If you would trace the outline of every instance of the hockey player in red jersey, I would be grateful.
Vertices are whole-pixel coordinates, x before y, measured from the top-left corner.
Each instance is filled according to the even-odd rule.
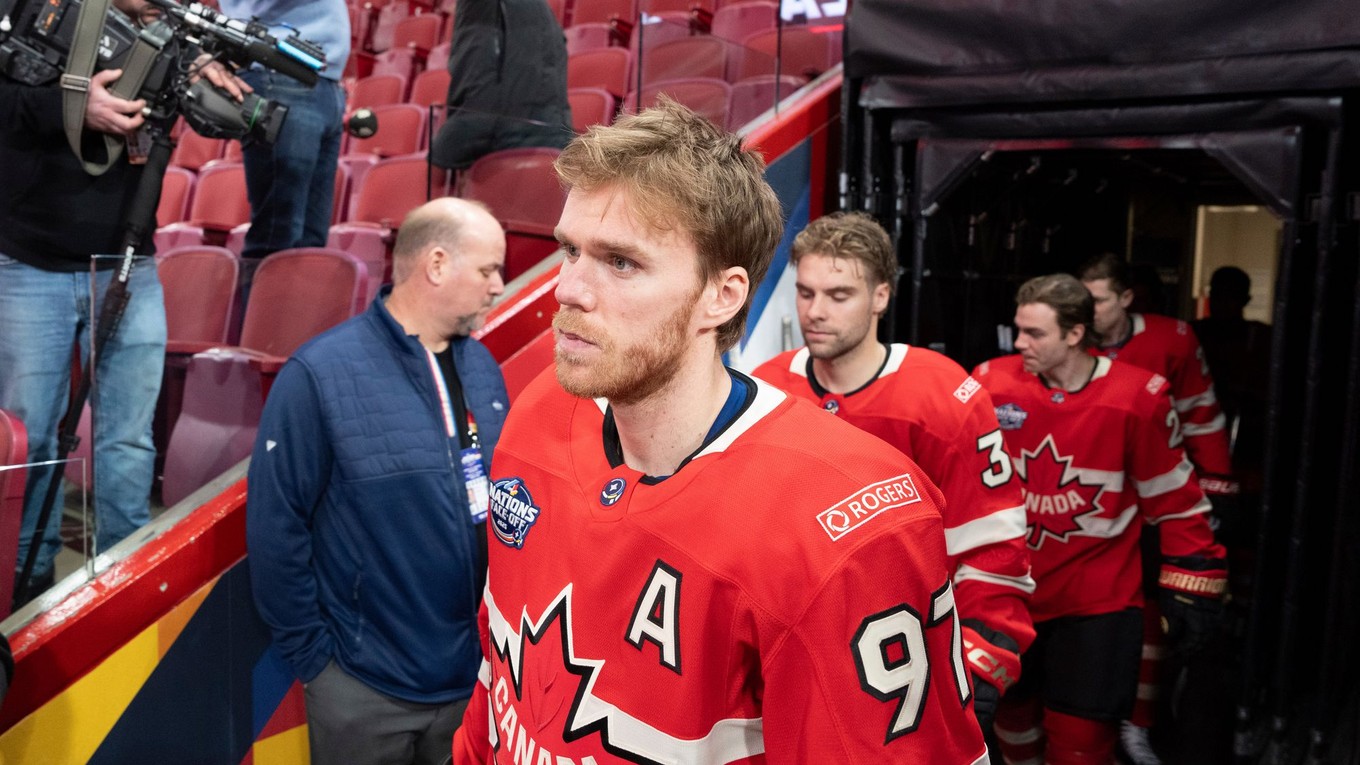
[[[878,223],[864,213],[834,213],[813,221],[795,238],[790,259],[797,270],[796,305],[806,348],[778,355],[754,371],[756,375],[887,441],[915,461],[945,495],[944,524],[957,607],[963,623],[965,656],[974,679],[976,713],[985,730],[989,729],[997,697],[1019,677],[1019,654],[1032,642],[1034,631],[1026,603],[1034,587],[1025,546],[1025,512],[989,394],[954,361],[930,349],[878,342],[876,327],[887,306],[895,281],[897,263],[890,239]]]
[[[760,156],[686,108],[664,100],[662,105],[577,137],[556,161],[568,195],[556,232],[565,254],[556,289],[555,368],[530,384],[514,405],[493,463],[488,580],[482,613],[485,691],[474,695],[454,745],[455,762],[541,765],[879,763],[987,763],[987,752],[972,715],[972,698],[935,487],[915,465],[884,443],[770,386],[723,367],[720,354],[741,337],[752,291],[767,268],[783,227],[779,202],[763,179]]]
[[[1135,294],[1128,264],[1116,254],[1105,253],[1086,262],[1078,275],[1095,300],[1095,329],[1102,341],[1091,352],[1127,363],[1162,376],[1169,382],[1172,401],[1181,422],[1185,450],[1199,477],[1201,487],[1214,505],[1215,515],[1232,514],[1240,490],[1232,468],[1225,419],[1215,393],[1208,364],[1195,333],[1187,322],[1153,314],[1129,312]],[[1160,760],[1152,746],[1149,733],[1155,722],[1157,699],[1165,672],[1163,661],[1165,655],[1159,615],[1154,604],[1145,611],[1139,693],[1131,718],[1122,725],[1121,741],[1126,757],[1135,765],[1160,765]],[[1144,578],[1150,584],[1153,576],[1150,570]]]
[[[1180,426],[1163,377],[1086,351],[1093,342],[1094,300],[1079,281],[1066,274],[1033,278],[1018,290],[1016,316],[1018,354],[983,363],[973,374],[990,393],[1024,492],[1029,521],[1028,543],[1037,588],[1030,604],[1038,637],[1023,657],[1023,676],[1002,703],[995,725],[1008,762],[1041,761],[1055,765],[1112,763],[1119,721],[1128,715],[1134,699],[1140,650],[1141,586],[1139,531],[1145,521],[1160,528],[1160,600],[1173,645],[1201,641],[1215,626],[1226,577],[1222,549],[1214,541],[1206,517],[1208,505],[1180,445]]]
[[[1134,295],[1129,283],[1127,262],[1113,253],[1106,253],[1087,262],[1080,271],[1080,278],[1095,300],[1095,330],[1103,339],[1091,352],[1128,363],[1160,375],[1168,381],[1174,405],[1181,420],[1185,449],[1201,480],[1201,486],[1207,494],[1236,492],[1224,419],[1203,352],[1193,330],[1187,322],[1153,314],[1128,312]]]

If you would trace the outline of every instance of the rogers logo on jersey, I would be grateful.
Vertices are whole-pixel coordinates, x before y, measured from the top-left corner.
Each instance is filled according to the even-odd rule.
[[[976,392],[981,388],[981,384],[970,375],[953,393],[953,397],[966,404]]]
[[[822,512],[816,518],[833,542],[854,530],[882,512],[922,501],[909,474],[902,475],[867,486]]]
[[[492,528],[496,537],[503,543],[516,549],[522,549],[526,536],[538,519],[542,509],[535,506],[531,495],[521,478],[512,477],[495,481],[491,486],[489,507]]]

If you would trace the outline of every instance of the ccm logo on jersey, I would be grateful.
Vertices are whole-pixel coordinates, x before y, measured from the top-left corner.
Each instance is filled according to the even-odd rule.
[[[884,511],[922,501],[910,475],[904,474],[888,480],[869,485],[820,513],[817,517],[819,523],[834,542]]]
[[[953,393],[953,397],[966,404],[976,392],[981,388],[981,384],[970,375]]]
[[[516,549],[521,549],[527,535],[541,514],[541,508],[535,506],[531,494],[520,478],[512,477],[495,481],[491,486],[489,509],[494,534],[501,542]]]

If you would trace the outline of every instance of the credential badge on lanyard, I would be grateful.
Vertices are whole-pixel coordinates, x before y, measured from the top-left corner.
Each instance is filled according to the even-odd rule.
[[[473,524],[486,522],[489,505],[489,483],[482,460],[477,429],[471,408],[465,403],[471,445],[459,451],[459,459],[463,481],[467,494],[468,506]],[[427,355],[440,397],[447,437],[453,439],[457,437],[452,406],[446,382],[434,354],[427,349]]]

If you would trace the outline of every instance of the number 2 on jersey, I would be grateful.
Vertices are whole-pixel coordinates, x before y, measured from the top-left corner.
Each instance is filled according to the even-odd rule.
[[[947,583],[932,595],[929,620],[924,623],[917,611],[904,603],[865,618],[852,638],[851,646],[862,689],[883,703],[898,700],[885,740],[885,744],[916,730],[924,714],[930,675],[925,631],[948,624],[951,629],[951,655],[954,685],[961,705],[966,704],[971,696],[962,649],[962,638],[951,585]]]

